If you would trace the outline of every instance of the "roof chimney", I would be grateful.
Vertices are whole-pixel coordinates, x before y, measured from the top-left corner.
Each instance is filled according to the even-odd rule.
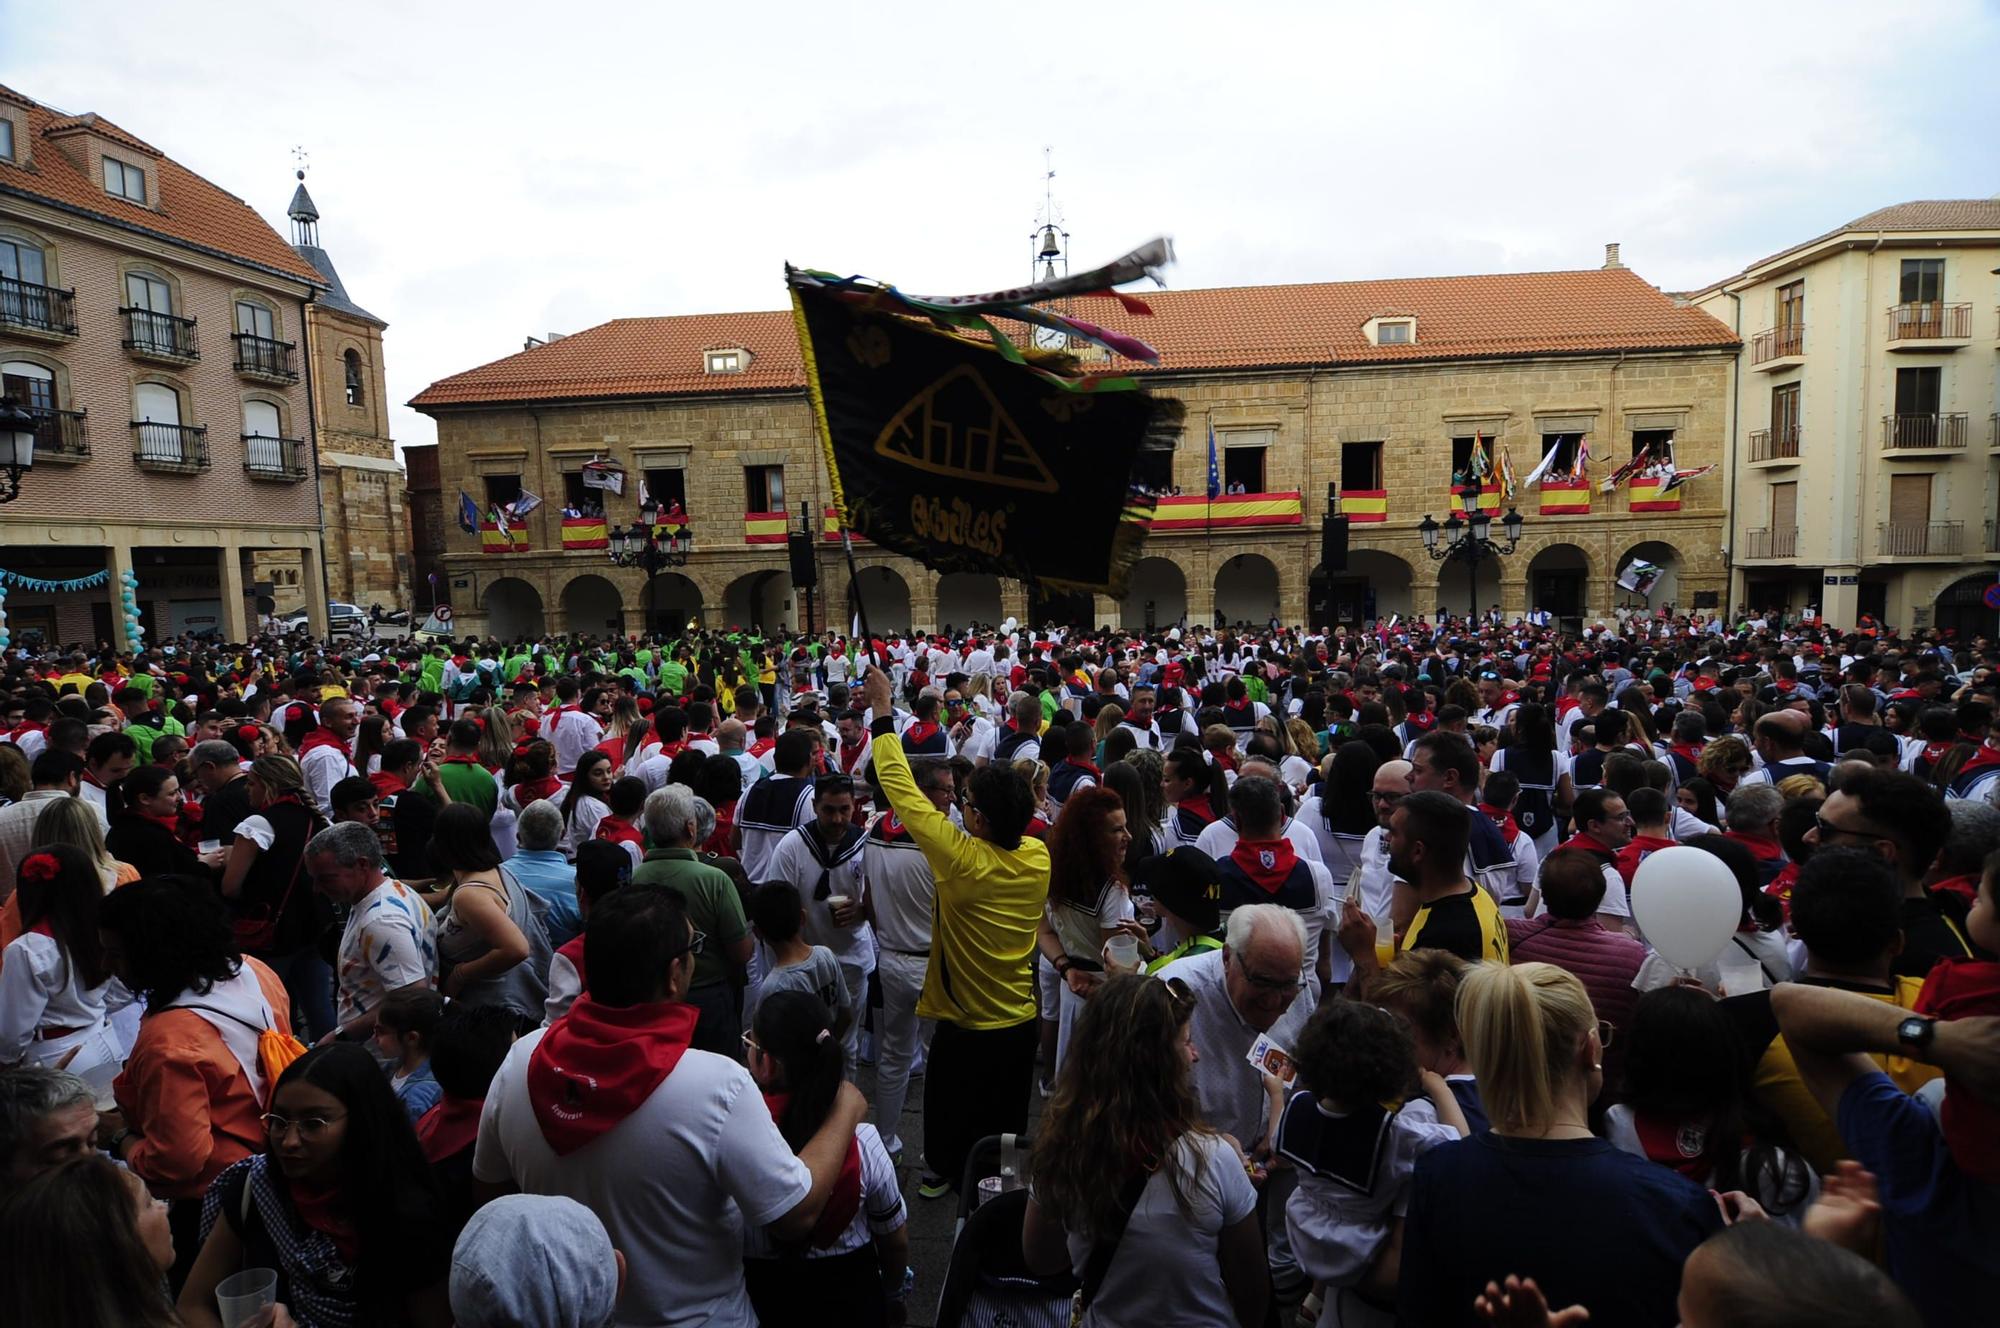
[[[1605,244],[1605,259],[1603,265],[1603,269],[1618,269],[1624,266],[1620,259],[1620,245],[1616,241]]]

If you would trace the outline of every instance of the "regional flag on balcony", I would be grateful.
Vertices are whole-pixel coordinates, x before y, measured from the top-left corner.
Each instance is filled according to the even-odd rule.
[[[939,571],[982,572],[1058,587],[1121,593],[1147,533],[1153,502],[1137,485],[1142,444],[1168,450],[1180,435],[1181,403],[1146,395],[1131,376],[1093,375],[1075,359],[1024,351],[994,325],[999,318],[1023,322],[1148,361],[1158,354],[1134,339],[1034,304],[1061,295],[1107,295],[1109,290],[1171,260],[1171,248],[1159,240],[1102,270],[987,296],[915,298],[887,284],[788,269],[808,384],[839,510],[850,530]]]
[[[784,544],[788,539],[788,518],[785,512],[751,512],[744,515],[744,542],[748,544]]]
[[[1223,495],[1211,501],[1200,496],[1157,498],[1150,525],[1153,531],[1174,530],[1213,529],[1302,524],[1302,504],[1299,492]]]
[[[1501,505],[1501,494],[1497,488],[1481,490],[1477,500],[1479,510],[1497,513]],[[1451,495],[1450,510],[1455,513],[1464,513],[1465,509],[1461,494],[1455,489]]]
[[[565,550],[602,550],[608,547],[608,529],[606,517],[591,517],[565,518],[562,523],[562,545]]]
[[[1354,523],[1386,523],[1388,495],[1386,490],[1370,490],[1348,489],[1342,492],[1340,500],[1341,512]]]
[[[1655,473],[1633,475],[1629,482],[1629,511],[1634,512],[1672,512],[1680,510],[1681,500],[1678,488],[1662,492],[1670,477]]]
[[[1544,479],[1540,487],[1539,514],[1546,515],[1587,514],[1590,510],[1590,485],[1587,480],[1563,481]]]
[[[822,530],[822,537],[824,541],[838,544],[841,537],[838,511],[832,507],[827,507],[823,509]],[[850,537],[855,544],[866,543],[863,537],[850,533]]]
[[[531,545],[526,525],[512,525],[504,527],[489,518],[478,522],[482,551],[488,554],[498,554],[530,551]]]

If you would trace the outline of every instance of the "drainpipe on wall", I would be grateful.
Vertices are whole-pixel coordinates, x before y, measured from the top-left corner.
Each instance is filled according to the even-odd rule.
[[[316,380],[314,372],[316,330],[301,307],[301,318],[304,326],[306,347],[305,381],[307,390],[308,424],[307,440],[312,452],[313,485],[316,507],[318,536],[320,541],[317,560],[321,593],[322,617],[326,619],[325,630],[330,631],[330,611],[331,599],[326,536],[325,501],[318,443],[316,396]],[[313,293],[309,291],[306,306],[313,302]]]
[[[1737,504],[1738,477],[1742,461],[1740,451],[1740,384],[1742,361],[1745,351],[1739,344],[1739,349],[1732,361],[1732,382],[1729,439],[1728,494],[1727,504],[1728,514],[1723,549],[1725,568],[1725,587],[1722,600],[1725,630],[1734,614],[1733,577],[1735,536],[1739,515]],[[1740,344],[1742,338],[1741,315],[1742,297],[1725,286],[1721,292],[1734,301],[1733,330]]]

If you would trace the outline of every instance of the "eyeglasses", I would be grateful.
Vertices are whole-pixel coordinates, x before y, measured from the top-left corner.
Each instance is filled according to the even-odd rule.
[[[1831,824],[1821,815],[1815,814],[1815,826],[1822,842],[1833,836],[1844,836],[1875,841],[1888,840],[1891,836],[1864,830],[1842,827]]]
[[[1596,1025],[1600,1043],[1600,1048],[1607,1048],[1612,1044],[1616,1028],[1610,1021],[1600,1020]]]
[[[1262,992],[1273,994],[1293,995],[1307,986],[1303,974],[1282,978],[1266,977],[1255,972],[1245,964],[1238,962],[1235,966],[1250,986]]]
[[[311,1142],[322,1136],[329,1126],[345,1118],[344,1114],[331,1117],[312,1116],[293,1119],[274,1113],[267,1113],[260,1118],[268,1138],[272,1140],[282,1140],[288,1132],[295,1128],[303,1141]]]
[[[670,955],[669,959],[676,958],[683,954],[698,956],[702,955],[707,939],[706,934],[698,929],[693,929],[688,945]]]
[[[1372,802],[1377,804],[1392,805],[1398,804],[1404,795],[1400,794],[1371,791],[1368,796]]]
[[[753,1034],[746,1032],[741,1035],[741,1044],[747,1052],[762,1052],[761,1044],[757,1040]]]

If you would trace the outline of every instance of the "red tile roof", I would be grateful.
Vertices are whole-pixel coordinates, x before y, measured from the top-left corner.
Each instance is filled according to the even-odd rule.
[[[0,86],[0,97],[26,108],[32,151],[28,166],[0,160],[0,189],[25,195],[242,261],[315,285],[325,285],[324,279],[277,234],[249,204],[191,171],[123,129],[96,115],[64,115]],[[150,208],[109,195],[96,175],[79,169],[63,149],[62,137],[88,132],[97,134],[152,158],[158,207]]]
[[[1072,314],[1139,337],[1162,352],[1158,372],[1476,359],[1630,351],[1736,348],[1738,341],[1724,325],[1701,311],[1676,304],[1626,268],[1137,293],[1154,309],[1152,317],[1128,315],[1114,300],[1075,300]],[[704,394],[802,388],[803,372],[790,313],[776,312],[619,319],[435,382],[410,402],[420,408],[520,401]],[[1417,340],[1408,345],[1376,346],[1367,342],[1362,326],[1386,309],[1406,311],[1417,319]],[[726,376],[705,373],[704,348],[742,346],[755,356],[746,372]],[[1118,360],[1106,367],[1145,372],[1149,367]]]
[[[2000,232],[2000,197],[1976,199],[1910,201],[1877,209],[1812,239],[1787,248],[1748,265],[1742,272],[1702,289],[1710,291],[1739,277],[1847,234],[1950,231]]]

